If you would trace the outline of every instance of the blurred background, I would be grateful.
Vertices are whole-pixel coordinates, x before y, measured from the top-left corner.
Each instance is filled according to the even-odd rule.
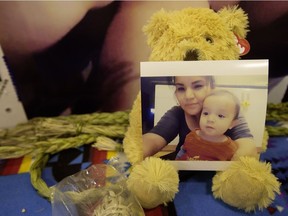
[[[286,53],[288,49],[288,2],[282,1],[127,1],[0,1],[0,43],[19,98],[22,103],[28,119],[39,116],[51,116],[86,113],[98,111],[113,111],[130,109],[139,89],[139,63],[148,59],[150,50],[146,43],[146,38],[142,32],[142,28],[152,14],[161,8],[170,10],[188,7],[210,7],[216,11],[226,5],[238,4],[248,13],[250,24],[250,31],[247,38],[251,46],[251,51],[242,59],[269,59],[269,89],[272,102],[287,101],[287,73],[288,69]],[[3,79],[0,84],[3,88]],[[0,104],[4,102],[0,100]]]

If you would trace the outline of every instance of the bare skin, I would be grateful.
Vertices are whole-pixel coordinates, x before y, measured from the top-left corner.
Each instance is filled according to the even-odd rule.
[[[199,128],[200,115],[205,97],[209,94],[211,90],[208,83],[201,77],[175,77],[176,88],[175,95],[177,99],[179,104],[184,111],[185,119],[188,127],[191,131]],[[158,152],[168,144],[164,138],[159,135],[152,133],[147,133],[143,135],[143,150],[144,158],[155,154]],[[253,138],[242,138],[234,140],[238,145],[238,149],[235,154],[232,160],[237,160],[241,156],[249,156],[258,157],[255,144]]]
[[[25,77],[27,62],[33,62],[33,54],[38,53],[54,45],[62,38],[76,25],[77,25],[90,9],[105,7],[113,1],[75,1],[70,2],[60,1],[38,1],[29,2],[15,1],[8,2],[0,2],[0,43],[6,56],[9,57],[9,61],[18,72],[18,76]],[[110,98],[111,104],[108,103],[109,111],[125,110],[130,109],[139,90],[139,65],[141,61],[147,61],[151,49],[146,45],[146,38],[142,32],[142,28],[153,13],[163,8],[169,10],[175,10],[187,7],[209,7],[208,1],[187,1],[173,2],[168,1],[164,2],[160,1],[121,1],[119,10],[115,15],[112,22],[109,27],[103,46],[100,63],[104,67],[113,63],[126,62],[130,63],[125,73],[122,77],[129,76],[128,81],[122,84]],[[33,100],[31,93],[35,91],[28,89],[24,95],[27,101]],[[107,85],[114,83],[108,80]],[[26,88],[30,88],[28,82]]]
[[[130,66],[129,69],[129,73],[132,78],[117,92],[117,95],[121,95],[121,99],[116,96],[114,101],[115,103],[116,109],[126,109],[131,107],[140,87],[138,78],[140,73],[139,68],[140,61],[147,61],[150,53],[150,49],[146,42],[146,38],[142,31],[143,26],[145,25],[153,13],[163,8],[167,10],[176,10],[188,7],[209,7],[208,1],[154,1],[123,1],[119,10],[109,28],[101,56],[101,64],[105,65],[117,62],[129,62]],[[126,101],[122,99],[126,97]]]
[[[27,55],[36,52],[38,52],[52,45],[60,39],[76,25],[85,15],[89,9],[104,7],[112,1],[76,1],[72,2],[54,1],[34,1],[30,2],[22,1],[0,1],[0,39],[1,45],[7,54],[16,56]]]

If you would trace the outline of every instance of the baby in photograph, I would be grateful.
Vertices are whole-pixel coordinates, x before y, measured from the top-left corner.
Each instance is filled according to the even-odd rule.
[[[199,122],[200,129],[193,130],[187,135],[184,143],[177,155],[175,160],[195,160],[218,161],[230,161],[238,148],[238,145],[229,137],[224,134],[227,130],[232,128],[235,124],[237,120],[240,110],[240,103],[238,99],[235,95],[230,92],[226,90],[215,90],[208,95],[205,99],[203,103],[203,107],[200,118],[200,124]]]

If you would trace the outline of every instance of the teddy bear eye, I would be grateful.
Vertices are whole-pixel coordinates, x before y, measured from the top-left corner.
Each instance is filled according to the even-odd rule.
[[[213,43],[213,39],[211,37],[207,36],[205,38],[208,43]]]

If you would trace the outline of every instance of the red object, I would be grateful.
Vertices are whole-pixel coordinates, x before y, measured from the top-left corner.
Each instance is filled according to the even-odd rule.
[[[107,151],[102,151],[98,150],[95,148],[91,148],[91,155],[90,153],[91,157],[90,160],[92,163],[93,164],[102,164],[104,160],[105,161],[107,158]]]
[[[161,205],[157,207],[152,209],[146,209],[144,210],[145,214],[145,216],[168,216],[168,213],[167,208]]]
[[[250,46],[249,42],[245,39],[244,38],[240,38],[239,36],[235,34],[237,42],[237,46],[239,47],[240,52],[240,56],[246,55],[250,50]]]
[[[11,159],[5,160],[5,164],[3,168],[3,169],[0,170],[0,175],[8,175],[17,174],[18,172],[23,159],[23,157],[19,157],[21,158]]]

